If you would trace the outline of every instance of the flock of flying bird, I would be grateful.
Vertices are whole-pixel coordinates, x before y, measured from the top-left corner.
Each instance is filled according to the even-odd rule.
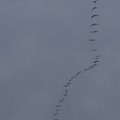
[[[68,80],[66,83],[67,84],[62,85],[65,89],[63,92],[63,96],[62,94],[63,97],[59,100],[57,106],[56,104],[56,108],[55,111],[53,115],[55,116],[54,120],[59,120],[57,114],[58,116],[59,112],[61,109],[60,108],[64,105],[62,103],[66,100],[67,94],[68,96],[69,90],[68,89],[70,85],[71,85],[73,80],[77,78],[78,76],[87,71],[93,68],[98,65],[99,60],[100,56],[100,54],[99,56],[98,54],[94,56],[94,60],[92,64],[92,65],[85,69],[77,72],[76,74],[69,79]],[[96,5],[92,8],[92,12],[93,11],[99,8],[95,6],[97,5],[96,4],[98,0],[95,0],[91,2],[95,3],[93,4]],[[97,17],[100,15],[95,14],[90,17],[92,18]],[[96,23],[94,23],[90,26],[95,27],[93,26],[97,26],[100,24]],[[96,33],[99,31],[97,30],[92,30],[94,31],[90,31],[90,33]],[[92,42],[96,41],[96,39],[89,39],[88,41]],[[91,49],[91,51],[95,51],[94,52],[98,50],[99,49]]]

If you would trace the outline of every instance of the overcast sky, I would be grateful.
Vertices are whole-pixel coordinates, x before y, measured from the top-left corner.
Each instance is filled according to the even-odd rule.
[[[90,0],[0,0],[0,120],[53,120],[57,117],[60,120],[120,120],[120,21],[120,0],[100,0],[95,4]],[[64,88],[63,85],[73,76],[78,72],[87,68],[93,64],[94,56],[100,54],[101,56],[99,60],[98,66],[83,73],[71,82],[73,83],[69,87],[69,93],[66,98],[65,102],[63,102],[58,115],[53,115],[59,100],[61,100]],[[99,25],[93,27],[89,26],[96,21]],[[93,37],[98,41],[92,42],[87,41]],[[91,19],[92,14],[97,14],[100,16]],[[89,33],[93,30],[98,30],[98,32],[94,34]],[[94,6],[99,8],[91,12],[91,10]],[[99,50],[94,52],[90,50],[95,48]]]

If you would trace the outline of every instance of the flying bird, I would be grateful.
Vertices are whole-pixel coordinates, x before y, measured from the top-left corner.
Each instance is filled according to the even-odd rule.
[[[90,66],[89,69],[92,69],[93,67],[94,66]]]
[[[81,73],[79,72],[75,75],[79,75]]]
[[[93,63],[93,67],[97,65],[99,65],[95,63],[94,65]]]
[[[68,92],[68,90],[64,90],[66,91],[62,91],[64,92]]]
[[[101,55],[97,55],[93,57],[99,58],[100,56]]]
[[[67,84],[68,85],[72,83],[70,82],[69,82],[65,84]]]
[[[100,62],[97,60],[95,61],[93,62],[95,63]]]
[[[71,79],[68,81],[72,81],[72,79]]]
[[[98,49],[91,49],[91,51],[96,51]]]
[[[90,26],[99,25],[98,23],[97,23],[95,23]]]
[[[91,16],[91,18],[93,18],[98,16],[100,15],[95,15]]]
[[[91,1],[95,3],[99,0],[94,0],[96,1]]]
[[[83,70],[85,71],[89,70],[87,69]]]
[[[59,113],[56,113],[52,115],[57,115]]]
[[[94,39],[89,39],[89,41],[97,41]]]
[[[67,96],[69,94],[67,93],[63,96]]]
[[[63,98],[58,102],[64,102],[65,98]]]
[[[73,76],[76,78],[77,76],[78,75]]]
[[[59,107],[63,105],[58,105],[55,107]]]
[[[78,73],[81,74],[79,73],[83,73],[83,71],[79,71]]]
[[[97,30],[93,31],[89,31],[92,33],[95,33],[99,31]]]
[[[54,112],[58,112],[60,110],[58,109]]]
[[[69,84],[68,84],[66,85],[61,85],[65,87],[69,86]]]
[[[95,57],[94,59],[99,59],[99,57]]]
[[[93,7],[92,10],[92,11],[96,9],[97,9],[97,7]]]

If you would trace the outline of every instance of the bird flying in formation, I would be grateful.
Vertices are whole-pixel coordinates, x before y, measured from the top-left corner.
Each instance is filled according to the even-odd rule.
[[[89,39],[89,41],[95,41],[95,39]]]
[[[68,90],[64,90],[66,91],[62,91],[64,92],[68,92]]]
[[[56,113],[52,115],[57,115],[59,113]]]
[[[93,7],[92,10],[92,11],[96,9],[97,9],[97,7]]]
[[[96,51],[98,49],[91,49],[91,51]]]
[[[91,16],[91,18],[93,18],[98,16],[100,15],[95,15]]]
[[[74,80],[72,79],[68,80],[70,81]]]
[[[91,1],[95,3],[99,0],[94,0],[96,1]]]
[[[66,85],[61,85],[65,87],[70,86],[68,84]]]
[[[99,25],[98,23],[97,23],[95,23],[90,26]]]
[[[64,102],[65,98],[63,98],[58,102]]]
[[[58,109],[54,112],[58,112],[60,110]]]
[[[55,107],[59,107],[63,105],[58,105]]]
[[[70,83],[72,82],[68,82],[68,83],[65,84],[67,85],[72,84]]]
[[[101,56],[99,55],[95,55],[97,56],[93,56],[99,58]]]
[[[95,63],[100,62],[97,60],[95,61],[93,62]]]
[[[65,94],[63,95],[66,96],[69,94],[67,93]]]
[[[99,31],[97,30],[93,31],[89,31],[92,33],[95,33]]]

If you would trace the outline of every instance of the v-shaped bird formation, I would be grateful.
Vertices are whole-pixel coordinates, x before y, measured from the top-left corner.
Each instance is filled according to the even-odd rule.
[[[56,108],[53,115],[54,116],[54,120],[59,120],[59,116],[58,115],[61,110],[61,106],[62,107],[64,102],[65,102],[66,99],[69,94],[69,89],[68,89],[70,85],[72,85],[73,80],[77,78],[79,76],[87,71],[92,69],[96,66],[97,66],[99,61],[100,55],[96,54],[93,59],[92,63],[93,64],[89,66],[85,69],[78,71],[75,75],[68,79],[67,78],[67,82],[63,85],[61,86],[63,86],[65,90],[63,91],[62,92],[62,98],[59,100],[57,106],[56,104]],[[97,5],[96,7],[98,0],[94,0],[93,2],[92,0],[93,6],[94,7],[90,10],[94,11],[98,9]],[[97,14],[93,14],[91,17],[91,19],[96,19],[94,18],[99,17],[99,15]],[[96,26],[100,25],[96,22],[91,24],[92,29]],[[91,42],[95,42],[98,40],[94,38],[91,38],[87,41]],[[94,34],[93,33],[95,34],[99,31],[95,29],[96,30],[92,30],[91,29],[90,34]],[[95,48],[94,48],[89,51],[96,52],[99,50]]]

